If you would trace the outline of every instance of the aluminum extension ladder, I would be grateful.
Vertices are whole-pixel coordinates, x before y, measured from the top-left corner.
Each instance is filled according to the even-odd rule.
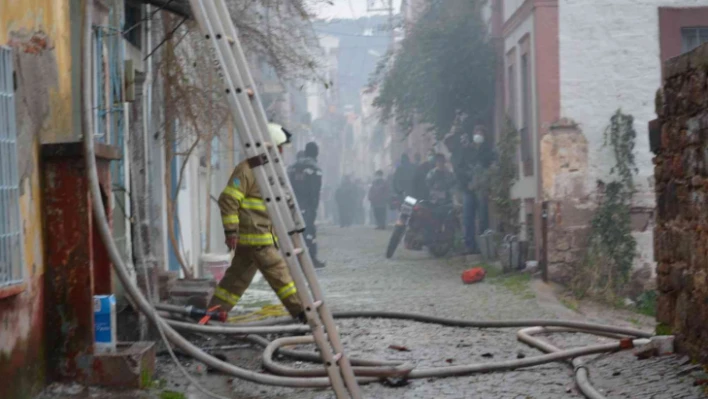
[[[302,302],[316,344],[321,354],[331,385],[338,399],[361,399],[361,392],[349,360],[344,353],[341,341],[331,313],[326,304],[314,270],[313,264],[302,235],[305,225],[279,153],[269,142],[267,119],[250,72],[232,20],[224,0],[190,0],[192,12],[205,38],[211,43],[212,57],[229,102],[230,109],[242,144],[266,204],[267,210],[279,239],[279,243]],[[248,93],[248,89],[252,89],[252,98]]]

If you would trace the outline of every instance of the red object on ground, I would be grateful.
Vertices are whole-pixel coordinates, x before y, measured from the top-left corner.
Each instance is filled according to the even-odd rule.
[[[465,284],[470,284],[479,282],[483,280],[486,274],[486,270],[481,267],[475,267],[467,270],[462,273],[462,279]]]

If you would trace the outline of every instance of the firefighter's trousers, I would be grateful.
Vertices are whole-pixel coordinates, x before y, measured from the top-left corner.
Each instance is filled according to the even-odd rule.
[[[258,269],[261,272],[271,287],[276,293],[285,307],[293,317],[296,317],[304,310],[297,294],[297,290],[289,272],[288,267],[281,254],[275,246],[238,246],[235,257],[219,283],[208,307],[210,308],[219,304],[224,311],[230,311],[237,303],[250,284]]]

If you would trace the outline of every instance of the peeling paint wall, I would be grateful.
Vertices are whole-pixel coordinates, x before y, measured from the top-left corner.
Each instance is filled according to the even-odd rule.
[[[0,1],[0,45],[10,46],[13,50],[17,86],[15,94],[17,120],[19,173],[21,180],[20,208],[24,245],[25,278],[26,288],[19,294],[0,299],[0,376],[13,383],[0,384],[0,398],[29,398],[45,385],[43,279],[44,265],[41,192],[40,181],[39,142],[67,141],[75,138],[72,103],[75,87],[72,78],[72,35],[70,25],[70,15],[77,1],[36,0]]]
[[[590,231],[589,223],[595,208],[585,190],[585,181],[588,170],[588,142],[583,133],[573,121],[564,119],[552,125],[549,133],[544,136],[540,143],[541,167],[543,186],[543,200],[548,202],[548,243],[547,254],[549,275],[552,280],[566,284],[570,282],[574,276],[577,263],[582,260],[586,252],[587,238]]]

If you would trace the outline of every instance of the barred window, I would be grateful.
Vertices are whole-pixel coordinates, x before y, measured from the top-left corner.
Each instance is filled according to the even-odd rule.
[[[22,283],[23,275],[22,248],[22,234],[20,226],[19,195],[19,184],[17,158],[17,140],[14,95],[14,77],[12,59],[12,52],[10,48],[0,46],[0,288]]]

